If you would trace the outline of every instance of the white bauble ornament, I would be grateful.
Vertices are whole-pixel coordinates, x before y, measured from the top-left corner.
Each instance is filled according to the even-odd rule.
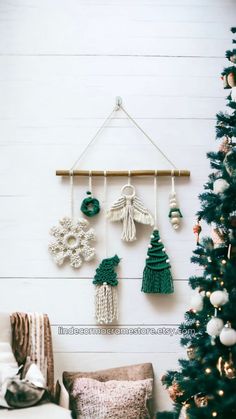
[[[229,185],[227,181],[221,178],[219,179],[218,179],[214,182],[213,187],[213,191],[215,194],[219,194],[224,192],[228,189]]]
[[[215,307],[219,307],[222,306],[228,302],[228,294],[226,290],[225,289],[222,291],[214,291],[210,296],[210,300],[211,304]]]
[[[222,330],[219,337],[222,344],[226,346],[232,346],[236,344],[236,331],[227,324]]]
[[[190,307],[195,310],[197,311],[201,311],[203,308],[203,300],[202,296],[198,293],[194,295],[191,298],[190,303]]]
[[[219,336],[224,326],[223,320],[219,318],[215,317],[214,317],[207,323],[206,330],[209,336]]]

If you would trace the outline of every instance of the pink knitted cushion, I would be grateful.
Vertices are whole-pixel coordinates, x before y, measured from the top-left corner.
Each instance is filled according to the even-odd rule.
[[[146,405],[147,399],[151,397],[153,383],[152,379],[133,381],[118,381],[114,380],[105,382],[100,382],[96,380],[88,378],[80,378],[75,380],[73,387],[72,395],[74,399],[75,410],[79,419],[145,419],[150,418],[150,416]]]

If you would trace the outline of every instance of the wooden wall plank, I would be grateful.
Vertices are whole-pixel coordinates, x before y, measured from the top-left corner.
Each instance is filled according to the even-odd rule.
[[[93,56],[4,56],[0,56],[0,82],[37,82],[46,83],[46,81],[54,84],[65,79],[72,82],[79,83],[81,78],[86,78],[91,81],[91,77],[96,77],[95,82],[98,83],[101,77],[106,77],[109,84],[109,78],[118,77],[123,77],[124,80],[131,81],[137,77],[141,77],[145,84],[149,77],[155,82],[152,87],[155,89],[160,77],[169,77],[170,83],[177,78],[186,78],[191,80],[197,78],[205,77],[213,79],[216,81],[215,87],[219,90],[219,85],[218,74],[222,69],[222,58],[201,57],[197,58],[185,57],[131,57],[109,56],[105,57]],[[195,87],[192,82],[191,87]],[[219,93],[222,94],[222,89]],[[184,82],[182,86],[184,89]]]
[[[0,128],[1,132],[0,145],[3,154],[5,147],[17,146],[21,147],[26,145],[33,148],[37,145],[44,147],[46,153],[53,145],[56,149],[54,153],[58,159],[57,163],[66,167],[70,165],[72,160],[72,151],[78,155],[85,147],[91,137],[98,129],[103,121],[103,119],[95,118],[81,118],[69,118],[57,119],[53,118],[49,121],[37,120],[11,119],[9,118],[0,120]],[[139,123],[160,147],[164,150],[168,141],[171,150],[175,143],[180,147],[188,147],[198,148],[202,147],[202,153],[205,154],[206,150],[216,146],[212,140],[212,133],[214,133],[215,118],[182,118],[184,119],[169,118],[167,114],[165,118],[138,118]],[[139,145],[141,140],[143,144],[145,139],[137,137],[138,131],[125,119],[120,117],[113,120],[110,124],[108,128],[104,129],[100,143],[109,146],[111,142],[118,145],[123,146],[128,143],[131,147]],[[69,151],[61,157],[60,149],[66,145]],[[178,153],[177,157],[178,163],[183,153]],[[116,134],[119,133],[119,141]],[[55,170],[53,166],[51,173]]]
[[[71,0],[69,6],[64,1],[46,0],[39,2],[29,2],[25,0],[19,7],[5,1],[1,7],[0,36],[0,50],[1,54],[64,54],[103,55],[116,54],[134,55],[213,56],[219,56],[219,52],[225,50],[230,40],[230,35],[226,31],[225,25],[234,24],[233,15],[235,9],[233,3],[221,4],[209,4],[204,7],[174,3],[168,6],[156,3],[138,4],[131,2],[127,3],[125,8],[120,7],[119,3],[111,3],[107,1],[87,4],[79,1]],[[209,26],[213,23],[212,30],[209,34]],[[225,30],[218,30],[222,23]],[[50,23],[53,22],[53,31]],[[120,35],[122,25],[122,38]],[[215,33],[215,38],[211,36]]]
[[[55,325],[95,325],[94,312],[94,287],[90,279],[78,279],[60,278],[48,280],[47,278],[41,278],[37,279],[33,278],[26,279],[18,278],[13,279],[5,278],[1,278],[1,310],[7,312],[16,311],[42,311],[48,313],[52,324]],[[183,311],[189,308],[189,303],[188,296],[190,292],[186,281],[175,281],[175,294],[171,295],[146,295],[140,292],[141,284],[141,279],[122,279],[119,285],[119,303],[120,313],[119,324],[123,325],[178,324],[183,320]],[[17,301],[13,298],[9,298],[12,288],[17,296]],[[146,345],[146,350],[150,350],[152,346]],[[142,306],[142,310],[138,309]]]
[[[41,120],[48,123],[51,119],[72,118],[85,118],[93,109],[93,117],[98,117],[104,119],[112,108],[117,91],[114,85],[108,93],[100,88],[100,92],[94,90],[94,95],[90,94],[87,98],[86,104],[84,102],[85,92],[81,93],[75,90],[72,97],[70,90],[66,89],[58,96],[54,94],[55,92],[50,93],[50,89],[46,87],[37,89],[12,89],[5,95],[6,101],[1,103],[0,110],[3,119],[25,118],[25,114],[31,120]],[[185,96],[181,97],[163,96],[157,102],[157,96],[146,96],[133,92],[129,92],[123,88],[119,90],[119,95],[124,98],[126,106],[135,118],[214,118],[216,113],[220,108],[224,108],[224,99],[220,97],[189,97]],[[19,95],[18,100],[14,100],[15,94]],[[104,102],[101,103],[100,96],[104,97]],[[142,105],[140,107],[140,96]],[[106,106],[108,102],[111,106]],[[18,101],[20,100],[21,107]]]

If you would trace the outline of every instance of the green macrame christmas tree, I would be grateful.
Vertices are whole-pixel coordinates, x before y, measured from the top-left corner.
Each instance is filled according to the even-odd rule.
[[[103,259],[99,266],[96,270],[96,274],[94,278],[93,283],[95,285],[101,285],[105,282],[110,285],[114,286],[118,286],[117,274],[114,270],[115,267],[119,264],[120,260],[120,259],[116,254],[114,257]]]
[[[158,230],[154,230],[151,236],[151,240],[147,254],[146,265],[143,272],[142,291],[146,293],[155,293],[166,294],[173,293],[173,282],[171,273],[170,268],[169,260],[159,234]]]
[[[93,284],[96,285],[95,306],[95,316],[98,322],[107,324],[113,321],[118,319],[118,312],[117,293],[116,286],[118,285],[117,274],[113,269],[120,263],[120,259],[116,254],[114,257],[103,259],[99,266],[96,270],[96,274],[93,281]]]

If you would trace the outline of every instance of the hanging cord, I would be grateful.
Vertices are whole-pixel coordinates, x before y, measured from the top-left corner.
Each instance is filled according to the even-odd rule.
[[[104,173],[104,177],[103,194],[103,204],[105,215],[105,224],[104,228],[105,232],[105,256],[107,259],[108,254],[107,243],[108,236],[107,238],[108,229],[106,212],[107,208],[107,173],[105,169]]]
[[[174,170],[172,170],[171,173],[171,194],[174,195],[175,195],[175,181]]]
[[[129,169],[128,174],[128,178],[127,185],[130,186],[131,184],[131,172]]]
[[[92,189],[92,172],[90,169],[89,174],[89,190],[91,197],[93,196]]]
[[[144,135],[151,143],[162,155],[171,165],[173,168],[177,169],[177,167],[175,165],[166,155],[156,144],[151,138],[141,127],[131,116],[124,108],[122,105],[119,105],[119,107],[126,115],[132,122]]]
[[[114,113],[118,110],[116,106],[104,121],[100,128],[97,131],[83,151],[79,156],[74,163],[71,168],[72,171],[78,164],[86,153],[87,151],[91,146],[94,142],[97,137],[100,133],[105,127],[107,123],[112,117]]]
[[[96,139],[100,132],[104,129],[106,125],[110,120],[113,116],[113,114],[117,111],[122,110],[129,120],[135,125],[137,129],[141,131],[143,134],[155,148],[171,165],[174,169],[178,169],[175,165],[166,155],[157,145],[152,139],[132,117],[125,109],[122,105],[121,102],[114,107],[112,111],[104,121],[101,126],[97,131],[83,151],[79,156],[74,163],[71,168],[71,170],[75,169],[75,168],[82,159]]]
[[[74,217],[74,175],[73,170],[70,170],[70,208],[71,218],[73,221]]]
[[[155,169],[154,182],[154,230],[158,229],[157,228],[157,172]]]

